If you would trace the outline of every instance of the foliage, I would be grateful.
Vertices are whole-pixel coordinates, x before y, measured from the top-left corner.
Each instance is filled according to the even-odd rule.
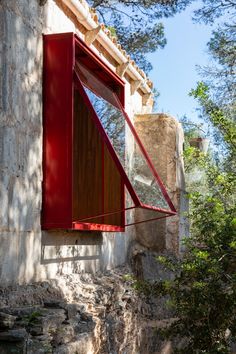
[[[163,48],[166,43],[164,35],[163,24],[157,22],[162,18],[173,16],[177,13],[182,11],[190,4],[196,2],[196,0],[89,0],[90,5],[97,10],[103,22],[109,27],[117,29],[115,34],[122,45],[133,58],[141,68],[147,72],[151,70],[152,66],[144,56],[149,52],[154,52],[159,48]],[[213,23],[218,18],[225,15],[229,17],[235,15],[235,10],[236,2],[233,0],[202,0],[203,5],[195,11],[194,18],[196,22]],[[216,36],[215,42],[223,43],[222,40]],[[222,34],[226,34],[225,30]]]
[[[152,65],[147,60],[145,57],[146,54],[157,50],[157,48],[164,48],[165,44],[166,44],[166,40],[164,36],[164,27],[162,23],[157,23],[152,25],[143,26],[139,28],[134,32],[130,32],[127,36],[127,27],[119,27],[119,41],[122,45],[127,51],[134,58],[136,63],[147,73],[152,69]]]
[[[225,24],[215,30],[214,30],[211,38],[208,44],[208,51],[214,64],[199,68],[200,73],[204,79],[204,84],[210,87],[211,94],[211,98],[220,107],[229,118],[235,121],[236,80],[236,24]]]
[[[187,172],[197,168],[199,172],[204,172],[204,178],[201,178],[200,185],[194,184],[190,185],[190,211],[191,237],[185,241],[186,245],[186,252],[183,258],[175,266],[177,276],[172,282],[159,284],[163,294],[169,294],[177,316],[179,320],[172,324],[167,334],[171,336],[179,335],[185,338],[185,347],[176,352],[193,354],[198,353],[230,353],[230,341],[236,338],[236,205],[236,137],[235,114],[235,66],[236,62],[235,45],[235,26],[231,24],[226,24],[214,31],[211,39],[208,44],[209,53],[217,65],[201,71],[204,76],[204,82],[199,82],[196,88],[189,93],[199,102],[201,117],[213,127],[215,139],[221,144],[221,159],[217,161],[209,155],[204,154],[191,147],[187,148],[185,152],[185,164]],[[226,9],[235,10],[236,2],[226,1],[203,1],[204,7],[196,13],[198,19],[210,23],[214,18],[222,15]]]
[[[198,9],[195,11],[194,16],[195,21],[213,24],[216,20],[216,19],[220,17],[225,16],[233,18],[235,14],[236,5],[236,1],[234,0],[202,0],[202,6]],[[188,3],[191,2],[187,0],[186,2]]]
[[[186,164],[194,164],[205,170],[208,193],[193,192],[190,196],[191,204],[190,214],[191,226],[191,237],[185,240],[186,251],[182,259],[175,263],[170,258],[162,256],[157,260],[176,274],[175,279],[151,284],[149,292],[156,294],[169,295],[171,304],[178,319],[165,331],[165,335],[171,338],[178,336],[185,338],[184,345],[181,349],[176,349],[176,353],[192,354],[209,353],[207,354],[228,353],[231,340],[236,338],[236,209],[235,202],[236,182],[235,175],[218,168],[209,156],[191,148],[186,157]],[[148,294],[148,287],[146,283],[142,286],[137,282],[138,289]]]
[[[190,171],[194,168],[204,172],[204,182],[190,186],[190,212],[189,217],[191,225],[191,237],[185,240],[186,251],[182,259],[175,264],[165,257],[157,259],[168,267],[175,268],[176,276],[173,281],[161,282],[156,285],[163,295],[169,295],[178,320],[171,324],[165,334],[170,337],[179,336],[186,339],[183,349],[176,349],[176,353],[200,354],[230,353],[230,343],[232,339],[236,340],[236,198],[236,170],[235,166],[236,150],[236,127],[234,121],[222,104],[217,104],[210,95],[211,89],[203,82],[199,82],[196,89],[192,90],[191,94],[200,104],[202,116],[213,125],[217,132],[217,136],[221,138],[224,143],[225,154],[218,165],[212,156],[205,154],[194,148],[188,147],[184,153],[186,170]]]
[[[199,102],[201,117],[213,127],[215,139],[221,144],[221,157],[218,162],[213,155],[207,155],[192,147],[188,146],[184,153],[186,171],[197,169],[204,174],[198,183],[192,184],[189,189],[190,209],[189,215],[191,231],[191,237],[185,240],[186,252],[181,260],[174,262],[167,257],[158,257],[158,261],[177,274],[173,280],[156,282],[151,284],[137,282],[136,286],[138,290],[146,293],[168,295],[177,320],[164,332],[170,338],[180,337],[185,339],[182,348],[175,349],[176,353],[201,354],[230,353],[230,342],[236,339],[236,204],[236,137],[235,114],[235,66],[236,60],[235,43],[235,26],[231,24],[225,24],[215,30],[208,44],[209,53],[216,64],[210,68],[200,69],[205,81],[198,83],[196,88],[189,93]],[[211,22],[217,17],[224,15],[225,11],[230,10],[232,14],[236,4],[231,1],[211,1],[205,0],[202,8],[194,13],[197,21]],[[201,128],[185,119],[184,123],[188,128],[188,134],[189,138],[195,135]]]
[[[145,293],[169,295],[178,320],[172,323],[166,334],[171,337],[180,336],[186,340],[183,348],[175,352],[192,354],[209,353],[207,354],[229,353],[230,341],[236,338],[236,209],[235,205],[236,185],[236,139],[235,116],[235,72],[236,58],[235,23],[233,22],[236,6],[236,0],[202,0],[202,6],[194,12],[194,21],[213,24],[219,18],[227,18],[228,22],[214,30],[208,45],[208,50],[214,64],[200,69],[200,73],[204,76],[204,82],[199,82],[196,89],[192,90],[191,95],[199,102],[201,116],[214,127],[216,140],[223,146],[220,163],[193,148],[188,147],[185,152],[185,163],[188,170],[196,166],[205,173],[204,184],[204,191],[195,187],[189,196],[190,202],[191,237],[185,240],[186,252],[181,260],[174,262],[166,257],[159,257],[158,261],[177,273],[174,280],[151,283],[136,281],[136,289]],[[132,55],[139,65],[147,71],[152,68],[142,55],[165,45],[163,26],[157,22],[161,18],[171,16],[182,10],[195,0],[94,0],[90,3],[97,9],[106,24],[116,28],[116,35],[121,43]],[[189,129],[189,135],[197,133],[195,127]]]
[[[157,285],[164,296],[169,295],[178,320],[171,324],[170,328],[166,331],[166,335],[173,337],[177,335],[185,339],[185,346],[181,349],[176,349],[176,353],[200,354],[230,353],[230,343],[232,339],[236,340],[236,202],[236,168],[235,164],[236,152],[236,129],[232,107],[235,100],[228,97],[226,90],[224,99],[217,102],[216,95],[211,94],[216,90],[219,94],[220,89],[212,85],[208,86],[205,82],[199,82],[196,88],[189,93],[199,102],[202,117],[214,127],[216,132],[215,137],[222,142],[224,147],[224,152],[219,163],[210,155],[205,154],[189,146],[184,153],[186,170],[190,171],[194,168],[204,172],[204,179],[200,180],[200,185],[190,185],[190,212],[189,217],[191,225],[191,237],[185,240],[186,252],[181,260],[176,264],[165,258],[159,259],[164,265],[175,267],[176,277],[173,281],[161,282]],[[221,53],[222,64],[227,63],[227,53],[224,59]]]
[[[236,1],[226,0],[217,0],[213,2],[208,0],[204,0],[203,3],[204,6],[195,12],[195,20],[207,23],[213,23],[217,17],[221,17],[227,22],[215,28],[208,43],[208,50],[211,60],[210,65],[199,68],[199,72],[205,81],[198,83],[197,88],[191,92],[191,95],[197,99],[201,108],[201,116],[213,126],[212,134],[215,139],[215,142],[221,150],[221,155],[229,154],[232,156],[227,160],[235,164],[234,159],[236,138],[235,137],[236,131],[235,127],[236,115],[236,25],[234,20],[236,11]]]
[[[188,147],[189,145],[189,141],[191,138],[204,137],[206,136],[206,132],[203,129],[203,123],[196,123],[189,120],[187,116],[183,116],[180,120],[180,122],[183,128],[185,136],[185,142],[187,142]]]
[[[203,82],[199,82],[196,89],[195,89],[190,92],[190,95],[197,99],[202,109],[202,113],[211,123],[218,131],[222,135],[223,139],[227,146],[234,155],[236,152],[236,129],[235,122],[229,117],[225,113],[223,108],[219,106],[210,98],[208,86]]]
[[[158,22],[161,18],[171,16],[185,8],[190,1],[162,0],[90,0],[89,2],[92,7],[96,9],[104,23],[110,28],[116,28],[116,36],[123,47],[143,70],[147,73],[152,69],[151,63],[146,59],[145,55],[150,52],[155,52],[158,48],[162,48],[166,45],[166,40],[164,36],[164,29],[163,24]]]

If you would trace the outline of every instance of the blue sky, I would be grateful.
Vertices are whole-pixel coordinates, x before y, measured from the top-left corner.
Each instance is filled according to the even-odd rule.
[[[154,85],[161,94],[157,101],[157,106],[156,111],[169,113],[179,119],[186,114],[190,120],[197,121],[197,114],[195,109],[197,105],[194,99],[188,96],[188,93],[191,89],[196,87],[196,82],[200,80],[196,70],[196,65],[205,65],[209,60],[206,45],[209,40],[213,28],[205,25],[193,23],[191,18],[194,8],[198,8],[196,2],[194,6],[188,7],[186,11],[171,18],[162,20],[165,27],[165,33],[167,40],[167,44],[164,49],[148,55],[148,59],[152,62],[153,69],[149,74],[150,79],[154,82]]]

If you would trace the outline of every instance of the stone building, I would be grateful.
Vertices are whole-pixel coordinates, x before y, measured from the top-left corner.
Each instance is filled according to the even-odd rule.
[[[0,246],[0,283],[2,287],[25,284],[59,278],[64,275],[104,272],[128,264],[138,255],[156,252],[167,252],[178,255],[180,251],[180,238],[186,234],[186,225],[182,212],[186,209],[184,175],[182,156],[183,136],[182,128],[175,118],[165,114],[153,113],[152,83],[131,59],[104,25],[99,22],[97,15],[84,0],[2,0],[0,4],[1,42],[0,111]],[[43,201],[43,187],[47,197],[47,188],[44,184],[45,174],[45,135],[47,131],[46,93],[52,77],[45,75],[45,61],[52,53],[45,59],[45,40],[49,34],[75,34],[80,45],[85,47],[89,54],[89,62],[94,54],[99,65],[106,67],[106,72],[122,83],[124,90],[124,109],[135,127],[177,211],[177,215],[157,220],[139,223],[143,219],[156,218],[154,210],[147,216],[147,210],[138,208],[126,212],[126,219],[133,225],[125,227],[125,231],[106,232],[106,227],[85,230],[62,227],[43,227],[44,210]],[[131,160],[135,157],[134,138],[126,130],[124,139],[126,150],[125,154]],[[143,272],[148,274],[153,266],[153,261],[142,257],[139,266],[144,267]],[[91,220],[82,219],[82,223],[91,224]],[[95,213],[97,225],[101,214]],[[69,170],[63,168],[61,173],[67,175]],[[63,191],[57,190],[57,198]],[[51,159],[51,167],[56,160]],[[130,175],[133,167],[131,162]],[[101,217],[109,218],[106,214]],[[53,211],[58,212],[56,206]],[[59,100],[64,99],[62,94]]]
[[[136,241],[149,249],[160,251],[168,250],[175,253],[179,253],[179,238],[184,226],[180,215],[157,221],[139,224],[127,227],[125,232],[90,232],[62,230],[42,230],[41,223],[43,167],[43,97],[42,91],[43,67],[43,34],[49,34],[73,32],[115,73],[125,82],[125,109],[135,126],[148,152],[178,211],[182,208],[184,185],[182,154],[183,135],[179,123],[169,115],[152,113],[152,84],[143,71],[141,71],[111,35],[108,29],[98,22],[97,16],[84,1],[61,0],[41,2],[36,1],[1,1],[1,10],[1,143],[0,166],[1,170],[0,189],[1,202],[0,217],[1,242],[0,255],[0,274],[1,284],[8,284],[35,281],[54,277],[58,272],[91,271],[110,269],[125,263],[130,255],[130,247]],[[126,142],[128,150],[132,148],[128,137]],[[143,212],[137,210],[136,215]]]

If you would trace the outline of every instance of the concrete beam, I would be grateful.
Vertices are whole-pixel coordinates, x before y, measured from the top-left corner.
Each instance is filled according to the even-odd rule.
[[[150,93],[144,94],[142,97],[142,101],[143,105],[147,105],[147,104],[149,100],[152,96],[152,95],[151,91]]]
[[[99,26],[91,30],[88,30],[85,35],[85,40],[86,44],[90,46],[96,39],[98,35],[101,28],[101,25],[99,25]]]
[[[131,83],[131,95],[132,95],[138,90],[142,83],[142,81],[140,80],[133,80]]]
[[[124,63],[119,65],[116,69],[116,73],[121,77],[123,77],[129,65],[129,61],[128,61]]]

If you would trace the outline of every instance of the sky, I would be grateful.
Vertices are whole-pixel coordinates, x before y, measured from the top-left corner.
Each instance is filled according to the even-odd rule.
[[[194,6],[189,7],[182,13],[176,15],[172,18],[161,20],[165,27],[165,35],[167,39],[167,43],[164,49],[160,49],[155,52],[148,55],[147,58],[153,64],[153,69],[148,76],[153,82],[156,89],[161,93],[157,100],[157,105],[155,111],[168,113],[179,119],[185,114],[192,121],[198,121],[196,109],[197,105],[196,101],[192,98],[188,96],[189,91],[196,86],[197,81],[200,81],[201,77],[197,74],[196,65],[206,65],[209,60],[206,45],[210,38],[213,27],[202,24],[193,23],[192,18],[193,9],[197,7],[195,2]]]

